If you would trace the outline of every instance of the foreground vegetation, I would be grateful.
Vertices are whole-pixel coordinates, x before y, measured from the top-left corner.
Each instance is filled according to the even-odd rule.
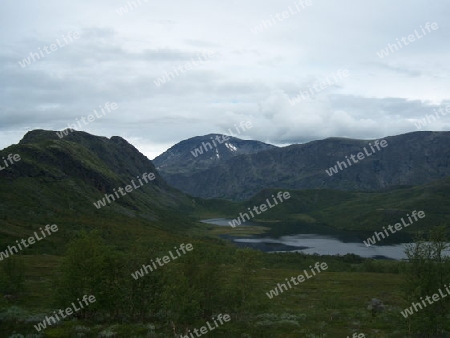
[[[155,238],[136,241],[129,252],[106,240],[101,231],[83,232],[71,242],[65,256],[39,255],[15,256],[3,262],[11,265],[9,270],[4,263],[0,280],[3,293],[9,296],[1,300],[0,327],[3,337],[20,337],[14,334],[32,337],[173,337],[175,333],[185,333],[187,329],[199,328],[219,313],[230,314],[232,320],[204,337],[346,337],[356,332],[364,333],[368,337],[407,337],[411,329],[411,322],[401,316],[400,311],[409,305],[405,290],[406,285],[405,278],[408,270],[405,262],[368,260],[350,254],[342,257],[305,255],[297,253],[268,254],[246,249],[237,249],[225,242],[197,237],[174,238],[165,244]],[[70,319],[51,326],[39,335],[33,326],[55,310],[66,307],[84,294],[96,296],[97,302]],[[193,244],[193,251],[138,280],[132,278],[131,273],[154,258],[164,256],[173,246],[183,242]],[[317,262],[327,262],[328,269],[303,283],[271,299],[265,294],[288,278],[298,275]],[[384,311],[376,314],[368,310],[369,301],[375,297],[384,303]],[[412,322],[416,324],[423,314],[418,313]]]
[[[42,337],[69,337],[82,332],[87,337],[107,336],[168,337],[175,330],[180,334],[187,328],[201,327],[216,313],[230,313],[232,321],[214,331],[211,337],[219,337],[218,333],[239,337],[274,337],[297,337],[301,336],[324,337],[345,336],[354,332],[365,332],[374,336],[401,337],[399,323],[403,323],[399,311],[405,304],[401,297],[401,276],[395,273],[361,272],[366,270],[395,271],[397,267],[389,262],[368,262],[356,263],[344,262],[349,258],[312,257],[295,254],[289,256],[261,254],[245,250],[230,250],[204,251],[194,243],[195,254],[181,263],[172,262],[158,272],[134,282],[129,273],[132,268],[137,268],[140,260],[135,258],[127,272],[117,274],[124,266],[120,258],[110,265],[101,264],[105,269],[95,271],[99,262],[114,256],[111,252],[91,258],[81,257],[79,268],[59,264],[68,260],[55,257],[24,257],[26,283],[17,300],[2,303],[1,326],[2,331],[11,335],[15,332],[25,334],[37,333],[33,327],[54,309],[66,307],[79,296],[86,294],[95,294],[98,301],[74,320],[69,320],[47,329]],[[327,271],[280,295],[275,299],[269,299],[266,293],[287,278],[298,274],[316,261],[326,261],[329,267]],[[387,308],[387,312],[374,318],[366,308],[371,298],[383,299]],[[54,267],[59,266],[74,271],[67,271],[61,275],[35,270],[37,261],[42,266]],[[54,279],[59,279],[59,287],[53,288]],[[81,239],[76,245],[92,239]],[[283,266],[276,268],[282,260]]]

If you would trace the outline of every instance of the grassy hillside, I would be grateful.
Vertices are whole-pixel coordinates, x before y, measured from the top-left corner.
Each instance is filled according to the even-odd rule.
[[[450,179],[448,178],[424,185],[415,187],[394,188],[388,191],[368,193],[364,192],[347,192],[324,189],[295,190],[269,189],[262,191],[249,200],[239,203],[220,200],[212,200],[205,202],[197,202],[208,208],[210,212],[196,215],[200,217],[227,217],[234,218],[238,217],[240,212],[248,212],[248,209],[266,203],[267,198],[272,205],[274,204],[272,196],[276,196],[279,191],[288,191],[291,197],[267,211],[256,216],[253,220],[263,222],[274,222],[283,220],[283,223],[290,223],[294,226],[314,226],[315,223],[340,229],[366,231],[380,230],[385,225],[397,223],[403,217],[415,210],[425,212],[426,217],[417,222],[416,226],[407,227],[403,231],[407,233],[416,233],[436,225],[450,223],[450,209],[448,205],[450,198]],[[216,213],[210,211],[216,209]],[[278,225],[274,223],[273,228]]]

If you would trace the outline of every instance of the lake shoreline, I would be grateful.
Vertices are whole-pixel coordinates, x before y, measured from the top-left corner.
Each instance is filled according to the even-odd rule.
[[[317,225],[306,227],[300,226],[294,229],[285,228],[288,222],[280,222],[275,228],[267,227],[267,223],[262,224],[254,222],[232,229],[226,218],[214,218],[200,221],[203,223],[217,226],[217,232],[216,234],[219,238],[227,240],[239,247],[243,248],[247,247],[269,253],[282,252],[290,253],[297,252],[312,255],[323,255],[342,256],[348,254],[354,254],[363,258],[367,258],[381,260],[402,260],[407,258],[404,251],[406,243],[397,243],[385,245],[375,245],[368,247],[360,239],[365,237],[365,232],[359,232],[335,229],[330,227]],[[249,229],[252,228],[261,228],[259,232],[251,232],[231,234],[240,227]],[[230,226],[230,229],[223,233],[220,228]],[[318,233],[314,233],[316,229]],[[299,233],[291,233],[297,231]]]

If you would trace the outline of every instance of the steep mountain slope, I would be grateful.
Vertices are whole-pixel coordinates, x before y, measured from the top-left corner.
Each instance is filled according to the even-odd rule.
[[[402,185],[419,185],[450,175],[450,132],[414,132],[398,136],[386,137],[387,146],[373,152],[368,144],[374,141],[333,138],[280,148],[271,149],[253,154],[237,156],[205,170],[179,173],[167,176],[168,183],[181,190],[194,196],[206,198],[222,198],[239,200],[251,197],[263,189],[271,188],[300,189],[326,188],[330,189],[372,191]],[[326,170],[337,165],[337,161],[343,162],[352,155],[364,152],[364,148],[372,154],[346,168],[341,164],[342,170],[336,167],[336,173],[327,174]]]
[[[48,223],[59,223],[71,227],[68,231],[101,224],[106,224],[113,219],[115,224],[123,220],[123,229],[133,220],[169,230],[183,229],[189,222],[184,213],[192,210],[192,199],[166,184],[156,170],[152,162],[126,141],[119,137],[108,138],[95,136],[82,132],[74,132],[60,140],[53,131],[35,130],[26,134],[19,144],[3,149],[0,153],[0,158],[5,157],[9,154],[20,154],[21,160],[0,171],[0,230],[2,234],[0,244],[11,243],[11,239],[28,233],[30,229],[35,229]],[[93,203],[104,198],[106,193],[115,196],[115,200],[98,209]],[[131,185],[133,179],[135,184],[132,191],[119,194],[119,189]],[[154,180],[138,181],[144,173],[156,175]]]
[[[165,152],[154,159],[153,162],[163,177],[171,182],[171,175],[176,174],[189,175],[195,172],[201,171],[240,155],[252,154],[266,150],[276,148],[275,146],[258,141],[248,140],[244,140],[229,136],[218,134],[209,134],[209,135],[194,137],[180,142],[169,149]]]

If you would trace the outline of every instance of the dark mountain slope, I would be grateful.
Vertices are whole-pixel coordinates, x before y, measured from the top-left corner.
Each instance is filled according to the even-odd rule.
[[[126,141],[119,137],[108,138],[95,136],[82,132],[74,132],[60,140],[53,131],[36,130],[26,134],[21,142],[0,151],[0,158],[11,153],[21,155],[21,160],[0,171],[0,227],[2,234],[2,242],[11,243],[10,237],[15,238],[47,223],[58,223],[72,227],[66,231],[73,230],[96,224],[108,224],[109,220],[116,224],[123,219],[123,230],[133,220],[169,230],[177,231],[192,223],[184,214],[192,210],[192,199],[167,184],[157,172],[152,162]],[[133,179],[138,187],[110,204],[98,209],[92,204],[103,198],[105,193],[113,194],[113,190],[130,185]],[[156,179],[141,186],[136,177],[145,173],[154,173]]]
[[[196,172],[207,169],[237,156],[257,153],[263,151],[276,148],[275,146],[258,141],[248,140],[244,140],[229,136],[225,141],[223,137],[227,135],[215,134],[209,134],[209,135],[194,137],[180,142],[173,146],[165,152],[153,160],[155,165],[163,177],[170,182],[172,174],[190,175],[192,172]],[[219,141],[215,138],[219,136]]]
[[[325,170],[336,165],[337,161],[345,161],[345,156],[356,155],[366,147],[371,154],[369,143],[374,141],[333,138],[280,148],[271,149],[254,154],[237,156],[205,170],[171,174],[168,178],[168,182],[179,189],[192,195],[205,198],[222,198],[239,200],[251,197],[263,189],[272,188],[295,189],[309,189],[322,188],[344,190],[374,191],[401,185],[419,185],[450,175],[450,132],[416,132],[385,138],[388,146],[329,177]]]

